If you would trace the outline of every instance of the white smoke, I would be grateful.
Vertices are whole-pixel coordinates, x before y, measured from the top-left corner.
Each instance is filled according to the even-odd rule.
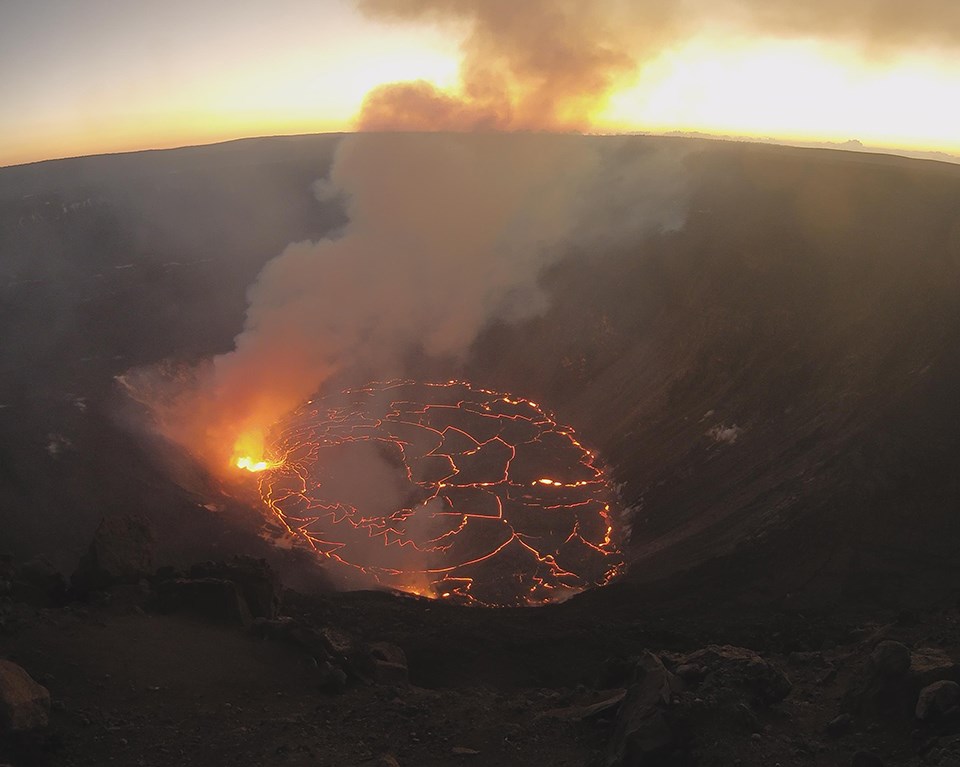
[[[404,358],[413,351],[454,360],[463,355],[484,326],[494,320],[514,320],[540,312],[547,301],[537,282],[542,270],[587,243],[605,247],[614,238],[632,236],[645,229],[679,227],[684,217],[681,150],[651,149],[642,142],[557,135],[359,134],[343,139],[329,177],[317,185],[318,197],[344,199],[350,220],[345,229],[326,239],[291,244],[265,267],[250,291],[246,322],[233,351],[216,358],[159,418],[163,431],[218,467],[225,465],[239,438],[253,433],[256,444],[270,424],[310,396],[331,376],[353,371],[372,377],[402,376]]]

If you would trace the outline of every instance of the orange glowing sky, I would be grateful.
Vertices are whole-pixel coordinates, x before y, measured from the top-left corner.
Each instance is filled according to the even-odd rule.
[[[271,3],[169,0],[163,3],[114,0],[2,0],[0,18],[0,166],[59,157],[212,142],[245,136],[353,130],[365,95],[376,86],[396,81],[423,80],[456,93],[468,25],[460,19],[436,24],[431,16],[387,24],[389,14],[363,15],[351,0],[275,0]],[[879,52],[841,37],[739,31],[734,27],[704,24],[676,34],[655,48],[636,52],[636,73],[619,79],[604,102],[592,105],[582,121],[595,132],[647,132],[692,131],[803,142],[842,142],[855,139],[872,146],[960,154],[960,47],[939,38],[935,46],[920,35]],[[422,0],[396,0],[395,5],[424,6]],[[359,0],[373,6],[389,5],[392,0]],[[865,0],[865,5],[884,5],[885,0]]]

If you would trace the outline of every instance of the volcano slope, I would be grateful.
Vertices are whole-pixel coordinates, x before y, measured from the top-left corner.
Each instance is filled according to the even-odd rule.
[[[771,598],[796,597],[815,602],[845,598],[913,599],[928,589],[955,584],[954,553],[960,530],[954,510],[958,499],[958,364],[960,236],[960,174],[955,166],[852,153],[750,146],[716,146],[694,154],[687,160],[694,179],[689,219],[681,232],[653,237],[618,251],[570,260],[546,276],[554,298],[550,312],[520,329],[492,327],[479,344],[473,369],[501,382],[519,374],[536,396],[552,403],[570,423],[590,423],[591,435],[623,484],[623,499],[633,508],[629,581],[648,581],[716,559],[725,589],[739,571],[738,588]]]
[[[389,750],[404,764],[583,764],[606,753],[613,714],[570,727],[544,712],[605,701],[603,690],[628,686],[632,661],[645,649],[678,653],[730,642],[793,666],[794,691],[779,710],[734,729],[714,726],[689,734],[686,761],[847,764],[857,748],[877,748],[900,763],[941,753],[952,730],[913,732],[910,716],[884,728],[864,714],[837,740],[824,734],[859,663],[882,637],[956,654],[960,478],[960,166],[858,153],[671,139],[631,139],[622,152],[683,145],[689,200],[683,228],[565,257],[541,276],[550,306],[537,318],[486,327],[459,368],[417,357],[409,373],[423,381],[457,377],[544,403],[604,460],[621,489],[625,575],[614,584],[543,609],[465,609],[386,593],[327,593],[313,560],[265,544],[254,493],[227,492],[179,451],[143,434],[112,378],[137,365],[225,352],[243,321],[244,291],[263,263],[291,240],[320,237],[344,222],[338,201],[316,204],[309,185],[327,170],[337,137],[307,137],[51,163],[0,171],[2,213],[0,475],[3,546],[21,563],[41,554],[66,573],[75,568],[102,515],[137,513],[149,519],[156,539],[155,562],[184,570],[191,562],[247,554],[267,557],[293,590],[284,595],[284,611],[306,625],[334,627],[363,641],[387,640],[405,649],[413,688],[367,688],[352,678],[345,696],[330,696],[300,671],[304,657],[218,627],[151,612],[159,584],[86,596],[90,604],[38,609],[5,596],[0,654],[19,662],[49,687],[55,701],[50,736],[15,757],[51,763],[99,764],[112,756],[129,763],[354,764]]]

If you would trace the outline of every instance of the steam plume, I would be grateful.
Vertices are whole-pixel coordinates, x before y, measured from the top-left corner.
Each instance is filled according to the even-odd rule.
[[[618,228],[676,225],[681,214],[677,187],[663,180],[680,178],[677,154],[631,152],[632,161],[607,157],[599,142],[581,137],[549,136],[361,134],[343,139],[329,178],[317,185],[321,198],[339,195],[346,201],[350,224],[334,238],[293,244],[266,266],[250,292],[246,323],[234,350],[201,367],[171,402],[155,408],[162,430],[219,469],[226,469],[231,453],[259,456],[266,427],[315,393],[330,376],[377,377],[403,375],[403,360],[412,349],[436,357],[458,358],[491,319],[513,319],[538,311],[544,305],[537,278],[545,265],[561,257],[588,221],[602,221],[608,235]],[[610,206],[610,195],[631,195],[628,205]],[[598,219],[592,204],[605,208],[608,219]],[[622,221],[611,221],[609,210],[622,211]]]

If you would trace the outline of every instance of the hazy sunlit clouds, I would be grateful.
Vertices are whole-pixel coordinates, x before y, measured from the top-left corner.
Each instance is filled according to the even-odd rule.
[[[819,0],[796,2],[736,0],[721,3],[602,0],[586,4],[564,0],[531,0],[520,7],[502,0],[358,0],[359,7],[372,17],[415,23],[466,25],[459,87],[443,90],[425,82],[389,84],[369,93],[357,125],[367,129],[513,129],[702,131],[809,141],[858,139],[907,148],[957,150],[960,124],[951,94],[960,92],[960,12],[956,4],[927,0],[908,6],[892,0],[864,0],[839,6]]]
[[[242,136],[361,129],[471,130],[694,131],[806,141],[861,141],[880,146],[960,152],[960,119],[953,105],[960,90],[960,4],[943,0],[827,2],[823,0],[687,0],[681,3],[664,0],[527,0],[521,3],[498,0],[286,0],[230,6],[211,0],[173,0],[162,5],[96,0],[81,4],[58,0],[6,0],[0,14],[0,165],[80,154],[208,142]]]

